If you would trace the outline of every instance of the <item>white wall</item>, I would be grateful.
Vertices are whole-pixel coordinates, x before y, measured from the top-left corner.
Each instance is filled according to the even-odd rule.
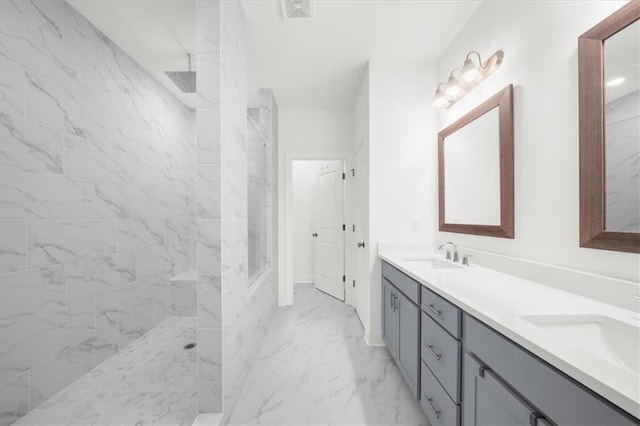
[[[626,3],[614,1],[590,2],[484,2],[438,61],[438,81],[445,81],[452,69],[461,66],[468,51],[477,50],[485,57],[500,49],[504,51],[504,62],[497,71],[450,110],[440,110],[438,117],[438,130],[443,128],[510,83],[514,83],[515,141],[515,240],[438,232],[438,240],[451,240],[463,246],[634,281],[640,280],[640,257],[635,254],[579,248],[578,120],[577,37]],[[426,95],[431,99],[435,84]]]
[[[315,203],[317,191],[317,178],[320,167],[335,162],[329,161],[311,161],[304,160],[292,162],[292,188],[293,194],[291,223],[287,224],[293,229],[293,277],[294,283],[313,282],[314,278],[314,241],[312,234],[316,232],[315,223]]]
[[[350,152],[352,147],[351,112],[347,109],[281,108],[280,113],[279,125],[280,133],[280,152],[302,151],[313,152]]]
[[[369,330],[366,330],[368,342],[372,344],[381,343],[380,304],[380,262],[377,256],[377,242],[396,241],[420,242],[436,240],[436,164],[437,144],[435,128],[435,116],[431,108],[431,101],[436,82],[434,63],[391,63],[372,61],[369,66],[370,113],[369,176],[370,199],[369,204],[369,246],[370,266],[369,301],[370,307]],[[417,229],[411,232],[411,222],[416,222]]]

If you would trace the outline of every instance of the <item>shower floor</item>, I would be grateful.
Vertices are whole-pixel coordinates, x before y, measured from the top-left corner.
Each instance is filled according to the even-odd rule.
[[[197,415],[197,349],[184,350],[182,346],[196,341],[197,318],[187,317],[170,317],[140,338],[107,360],[28,414],[17,421],[14,425],[122,425],[147,424],[170,425],[191,425]]]

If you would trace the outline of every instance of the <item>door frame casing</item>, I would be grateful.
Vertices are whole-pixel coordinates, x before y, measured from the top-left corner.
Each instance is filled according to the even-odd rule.
[[[293,195],[292,182],[293,178],[292,167],[294,161],[343,161],[346,169],[351,166],[353,159],[353,154],[349,152],[319,152],[289,151],[280,154],[280,163],[284,166],[279,168],[279,188],[284,188],[284,191],[279,193],[279,222],[278,239],[279,263],[278,306],[289,306],[293,304],[293,292],[294,288],[293,271],[293,236],[292,221]],[[345,200],[344,207],[345,223],[351,223],[351,201],[348,195],[348,189],[345,185]],[[350,304],[352,296],[349,286],[345,285],[345,303]],[[348,268],[349,260],[345,249],[345,275]]]

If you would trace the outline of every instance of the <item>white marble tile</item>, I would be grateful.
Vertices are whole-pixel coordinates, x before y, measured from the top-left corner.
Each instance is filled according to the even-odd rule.
[[[198,316],[198,327],[203,328],[221,328],[222,307],[221,300],[221,275],[200,275],[198,279],[197,290]]]
[[[137,170],[134,160],[131,155],[108,142],[102,143],[94,139],[80,137],[66,133],[64,137],[65,151],[65,174],[72,176],[119,184],[127,184],[137,180]]]
[[[29,411],[29,373],[25,373],[9,381],[0,385],[0,425],[10,425]]]
[[[201,413],[214,413],[222,411],[222,392],[223,386],[221,382],[200,382],[198,387],[199,411]]]
[[[150,290],[144,290],[151,292],[152,301],[151,302],[151,320],[152,324],[156,325],[173,315],[172,308],[172,300],[171,287],[168,274],[164,273],[160,273],[148,277],[143,280],[142,285],[146,285],[150,287]]]
[[[49,76],[59,81],[66,80],[73,74],[73,70],[67,66],[66,59],[67,53],[64,48],[63,34],[64,14],[64,2],[60,0],[40,0],[29,2],[11,0],[2,2],[2,11],[0,21],[2,30],[0,46],[3,54],[14,61]]]
[[[197,106],[199,108],[220,108],[220,53],[206,53],[202,52],[197,55]]]
[[[171,280],[171,305],[172,315],[177,316],[197,316],[197,280],[189,280],[179,281]]]
[[[135,252],[136,272],[137,279],[141,279],[153,275],[162,273],[168,276],[172,275],[174,269],[171,255],[165,246],[159,246]]]
[[[64,129],[65,117],[66,113],[63,107],[61,99],[63,95],[64,89],[59,85],[43,78],[31,72],[27,71],[26,75],[25,98],[25,116],[29,119],[59,130]]]
[[[83,300],[55,312],[48,313],[25,322],[21,322],[2,329],[0,336],[0,383],[11,379],[37,365],[51,358],[60,352],[78,344],[94,335],[95,331],[95,307],[93,299],[83,299]]]
[[[26,169],[62,174],[63,168],[63,144],[62,131],[52,129],[34,122],[30,122],[16,116],[0,113],[0,164],[20,167]]]
[[[413,397],[386,348],[366,346],[361,325],[353,308],[309,286],[296,286],[294,306],[278,309],[243,388],[238,403],[227,424],[367,424],[390,425],[402,424],[427,425],[426,420],[417,401]]]
[[[3,56],[0,56],[0,110],[11,114],[15,114],[20,116],[24,116],[24,69],[15,63],[7,59]]]
[[[198,217],[204,219],[220,219],[221,215],[221,207],[220,187],[221,173],[219,164],[198,164],[197,191],[197,209]]]
[[[220,15],[219,6],[220,0],[196,0],[196,50],[198,54],[205,53],[212,53],[219,52],[220,48]]]
[[[221,168],[221,183],[220,192],[223,200],[221,217],[227,219],[245,218],[248,216],[247,203],[247,156],[245,140],[246,130],[246,123],[241,129],[235,128],[226,132],[223,127],[221,154],[222,159]],[[223,120],[227,120],[223,114]]]
[[[164,222],[160,219],[121,219],[117,221],[117,247],[119,252],[125,251],[136,250],[160,245],[164,243]]]
[[[48,267],[9,274],[2,276],[2,286],[0,286],[0,328],[4,328],[46,313],[62,309],[65,305],[65,274],[63,264],[52,267]]]
[[[141,424],[190,425],[197,415],[197,378],[196,349],[183,350],[184,345],[195,341],[195,318],[175,318],[170,318],[130,345],[107,360],[41,405],[15,424],[20,425],[83,424]]]
[[[220,274],[221,270],[221,220],[210,220],[198,219],[197,257],[198,272],[202,275],[211,275]]]
[[[15,272],[26,269],[26,222],[17,220],[2,220],[0,223],[0,274]]]
[[[28,266],[31,268],[61,263],[87,257],[98,257],[113,254],[116,248],[115,223],[107,221],[72,221],[49,220],[45,221],[33,221],[29,223],[27,234],[28,235],[27,244]]]
[[[85,180],[27,170],[6,166],[0,166],[1,183],[0,200],[0,213],[4,219],[93,219],[93,183]]]
[[[220,163],[221,156],[220,149],[220,132],[221,114],[220,109],[212,108],[198,108],[197,113],[197,142],[198,156],[197,158],[198,164],[211,164]]]
[[[66,350],[53,358],[40,365],[30,369],[30,395],[31,409],[35,408],[58,392],[84,375],[101,362],[116,353],[116,345],[97,338],[91,338]]]
[[[122,185],[116,185],[105,183],[96,183],[95,188],[96,198],[95,207],[97,216],[105,218],[144,218],[159,217],[159,202],[152,192],[137,187]]]
[[[200,382],[222,382],[222,338],[221,329],[217,328],[210,329],[206,328],[198,328],[198,342],[199,378]]]
[[[128,285],[136,280],[136,274],[134,254],[130,252],[125,253],[120,253],[95,259],[83,259],[70,262],[66,264],[66,300],[68,304],[87,297],[93,296],[97,296],[106,292]]]

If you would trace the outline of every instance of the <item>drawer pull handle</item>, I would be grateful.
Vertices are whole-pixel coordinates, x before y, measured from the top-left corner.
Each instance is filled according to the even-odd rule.
[[[428,397],[425,395],[424,395],[428,403],[436,418],[436,419],[440,419],[440,411],[435,408],[433,404],[433,399]]]
[[[442,312],[442,311],[436,309],[434,305],[432,304],[428,304],[427,306],[429,310],[435,314],[436,316],[440,316]]]
[[[428,345],[430,344],[425,343],[425,346],[430,353],[437,359],[435,360],[440,360],[442,356],[442,355],[435,352],[434,347],[433,345]]]

